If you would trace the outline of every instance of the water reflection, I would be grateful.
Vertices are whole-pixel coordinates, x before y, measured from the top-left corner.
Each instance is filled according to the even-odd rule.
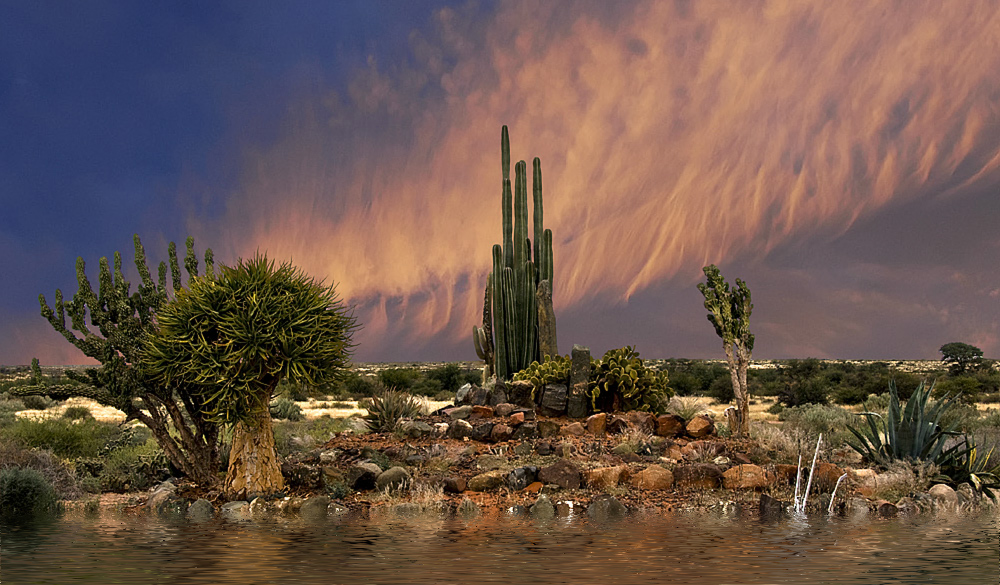
[[[543,522],[507,517],[460,518],[436,516],[316,521],[274,520],[266,523],[238,524],[219,521],[204,523],[106,515],[98,518],[75,516],[40,521],[25,527],[2,527],[0,542],[3,583],[383,583],[606,583],[611,576],[615,583],[910,583],[941,582],[969,584],[998,582],[998,527],[996,515],[922,517],[881,520],[866,517],[789,519],[767,522],[706,514],[680,513],[668,516],[635,516],[614,524],[596,524],[581,518]]]

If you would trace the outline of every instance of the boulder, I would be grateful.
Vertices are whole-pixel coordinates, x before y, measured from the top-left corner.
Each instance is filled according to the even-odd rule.
[[[674,414],[665,414],[657,417],[655,434],[659,436],[668,437],[674,437],[683,433],[685,428],[685,422],[683,418]]]
[[[472,412],[469,419],[486,419],[493,418],[494,414],[494,410],[491,406],[477,405],[473,405],[472,408]]]
[[[565,459],[559,459],[551,465],[540,469],[538,476],[539,481],[548,484],[555,484],[564,489],[579,489],[581,484],[581,476],[580,469],[576,464]]]
[[[605,521],[621,519],[626,515],[627,511],[624,505],[619,502],[616,498],[607,494],[601,494],[595,498],[587,508],[588,517],[597,521]]]
[[[473,412],[473,406],[469,405],[465,405],[447,409],[444,411],[450,418],[458,420],[464,420],[470,418]]]
[[[956,507],[959,503],[959,497],[956,491],[946,484],[936,484],[928,490],[928,493],[933,499],[937,505],[948,507]]]
[[[538,435],[543,438],[549,438],[559,434],[561,428],[558,422],[550,420],[539,420],[537,424]]]
[[[581,436],[585,434],[586,430],[582,423],[578,422],[574,422],[561,427],[558,434],[561,436]]]
[[[570,387],[576,389],[579,384],[588,384],[591,371],[591,356],[589,348],[579,345],[574,345],[571,352],[570,383]]]
[[[505,485],[506,473],[501,470],[497,469],[474,476],[467,481],[467,489],[471,491],[483,492],[497,489]]]
[[[721,485],[722,479],[722,472],[717,465],[706,463],[694,463],[696,464],[683,465],[677,466],[673,471],[675,484],[678,488],[687,489],[716,489]]]
[[[505,424],[494,424],[491,429],[490,438],[493,442],[501,442],[509,440],[513,433],[513,429],[509,426]]]
[[[159,513],[165,511],[170,507],[170,503],[175,499],[176,487],[171,481],[164,481],[155,488],[152,491],[146,502],[146,507],[150,510]]]
[[[473,385],[470,395],[470,403],[475,406],[483,406],[487,405],[489,401],[490,393],[488,390],[475,385]]]
[[[670,489],[674,483],[674,476],[670,471],[658,465],[650,465],[650,466],[633,475],[630,480],[630,485],[635,488],[646,490],[661,490]]]
[[[499,455],[491,454],[485,454],[477,458],[476,463],[476,469],[483,471],[490,471],[501,468],[506,463],[507,458]]]
[[[588,415],[590,406],[590,400],[587,394],[588,389],[588,385],[586,383],[573,386],[567,400],[567,408],[566,415],[571,418],[583,418]]]
[[[688,435],[694,438],[702,438],[714,434],[715,430],[714,421],[706,415],[698,415],[693,418],[686,425],[685,430]]]
[[[616,486],[624,480],[628,480],[628,470],[626,466],[621,465],[620,466],[597,468],[583,471],[587,486],[593,489],[604,490]]]
[[[487,405],[495,408],[497,406],[501,404],[508,403],[507,395],[503,386],[495,386],[488,394],[488,400]]]
[[[249,503],[243,500],[228,502],[222,506],[220,512],[222,517],[227,520],[234,521],[247,521],[251,519],[249,507]]]
[[[564,415],[566,411],[568,398],[568,390],[566,385],[560,384],[549,384],[544,387],[539,405],[539,411],[542,415],[551,417]]]
[[[261,497],[256,497],[250,503],[249,508],[249,512],[252,518],[256,520],[261,520],[266,519],[272,515],[275,511],[275,507],[271,505],[268,501]]]
[[[382,469],[376,464],[369,462],[362,462],[352,466],[348,469],[345,477],[347,485],[356,490],[369,490],[374,488],[377,477],[382,473]]]
[[[317,519],[326,517],[329,509],[330,499],[327,495],[308,497],[302,504],[300,509],[301,517]]]
[[[538,435],[536,422],[524,422],[516,427],[512,435],[512,439],[518,440],[522,440],[536,438]]]
[[[444,478],[442,481],[444,491],[450,493],[459,493],[464,492],[467,488],[466,480],[460,477],[449,476]]]
[[[511,415],[517,407],[510,403],[502,403],[494,406],[494,414],[499,417],[507,417]]]
[[[531,442],[526,441],[517,443],[514,447],[514,454],[519,457],[526,457],[532,454],[534,448]]]
[[[211,502],[203,498],[194,501],[188,508],[187,513],[188,518],[194,522],[204,522],[213,519],[215,515],[215,509]]]
[[[875,503],[877,515],[882,518],[893,518],[898,515],[899,511],[896,505],[890,502],[884,500],[880,500]]]
[[[537,500],[535,502],[529,509],[529,513],[533,518],[541,520],[550,519],[555,516],[555,506],[546,495],[543,494],[538,496]]]
[[[404,488],[408,485],[411,480],[411,475],[404,467],[394,466],[382,472],[376,479],[375,485],[377,489],[381,491],[386,490],[396,490]]]
[[[537,481],[539,468],[535,466],[524,466],[511,470],[507,475],[506,480],[506,484],[508,488],[514,491],[522,490],[526,488],[531,484]]]
[[[773,477],[769,474],[761,467],[753,464],[743,464],[732,467],[723,473],[723,487],[726,489],[734,489],[738,490],[747,489],[762,489],[768,487],[773,484]]]
[[[466,437],[471,437],[473,433],[473,428],[471,424],[464,420],[455,420],[449,427],[448,432],[448,436],[453,439],[462,439]]]
[[[771,519],[783,516],[787,507],[787,503],[777,499],[763,492],[760,497],[759,506],[760,515],[762,519]]]
[[[529,408],[533,408],[532,398],[533,384],[529,381],[513,381],[508,383],[506,389],[508,401],[522,407]]]
[[[481,442],[487,442],[492,440],[492,430],[495,424],[491,422],[480,422],[472,426],[474,427],[470,437],[473,440]]]
[[[604,435],[606,431],[607,419],[608,417],[606,413],[597,413],[592,415],[586,419],[585,426],[588,433],[595,435]]]
[[[838,466],[827,462],[817,462],[813,474],[812,486],[819,492],[832,492],[837,483],[839,478],[844,474],[844,470]],[[804,478],[809,478],[807,473]]]
[[[405,437],[412,438],[421,438],[431,435],[434,431],[433,427],[427,423],[422,421],[405,420],[400,423],[398,428],[400,433]]]
[[[653,433],[657,427],[656,417],[651,413],[639,411],[631,411],[625,414],[625,418],[630,425],[639,430],[646,433]]]
[[[470,383],[466,383],[457,390],[456,395],[455,404],[466,404],[470,402],[471,396],[472,386]]]

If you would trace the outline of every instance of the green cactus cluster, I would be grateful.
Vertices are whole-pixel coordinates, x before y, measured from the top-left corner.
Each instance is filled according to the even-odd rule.
[[[533,207],[533,237],[529,239],[528,196],[526,164],[523,160],[516,163],[513,190],[510,178],[509,130],[504,125],[501,140],[502,176],[502,244],[492,246],[493,269],[489,278],[483,327],[474,327],[473,336],[477,354],[482,360],[494,362],[494,374],[504,381],[544,355],[558,355],[551,297],[553,277],[552,231],[544,228],[541,167],[539,158],[534,158],[532,191]],[[492,332],[488,329],[492,318]]]
[[[591,359],[590,377],[588,381],[588,392],[593,410],[607,412],[637,410],[658,413],[665,413],[667,403],[674,393],[670,387],[667,371],[654,371],[645,365],[632,346],[607,351],[600,360]],[[569,384],[572,360],[570,356],[545,357],[542,362],[536,361],[514,375],[512,379],[531,381],[534,394],[546,384]]]

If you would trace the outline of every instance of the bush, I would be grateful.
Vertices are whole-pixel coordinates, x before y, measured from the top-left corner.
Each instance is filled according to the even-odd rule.
[[[5,519],[12,520],[53,509],[56,505],[57,499],[55,490],[42,474],[35,469],[16,467],[11,467],[0,470],[0,513]]]
[[[309,397],[317,394],[317,392],[305,384],[292,382],[287,379],[280,380],[275,393],[279,398],[283,398],[292,401],[306,401]]]
[[[355,399],[372,396],[377,391],[377,384],[369,377],[360,375],[355,372],[350,372],[344,381],[344,389],[347,394]]]
[[[304,420],[305,417],[300,407],[294,401],[284,397],[281,397],[270,403],[270,416],[275,419],[297,421]]]
[[[21,396],[20,399],[26,409],[31,410],[45,410],[52,406],[56,402],[48,396],[38,395],[27,395],[25,396]]]
[[[841,407],[813,403],[784,408],[778,415],[779,420],[785,422],[784,427],[798,430],[813,438],[823,433],[825,444],[830,445],[842,444],[849,435],[848,426],[857,422],[856,416]]]
[[[421,403],[410,394],[396,390],[385,389],[371,398],[371,404],[367,406],[368,414],[364,417],[373,431],[393,431],[401,418],[413,418],[421,413]]]
[[[332,417],[326,415],[302,421],[285,422],[275,423],[274,428],[275,443],[278,453],[283,457],[287,457],[293,453],[311,450],[327,442],[336,434],[351,428],[346,419]]]
[[[466,383],[477,384],[482,381],[482,375],[481,371],[470,371],[461,369],[459,365],[454,363],[450,363],[440,367],[429,370],[426,374],[426,379],[438,382],[443,390],[455,392]]]
[[[30,449],[9,440],[1,440],[0,445],[0,469],[13,468],[29,468],[37,471],[55,488],[57,495],[60,499],[74,499],[80,496],[80,491],[76,475],[71,467],[47,450]]]
[[[96,457],[104,446],[121,435],[122,431],[116,424],[100,422],[93,419],[73,421],[64,418],[36,420],[22,418],[5,427],[0,434],[29,447],[49,449],[58,456],[68,459],[80,457]]]
[[[667,411],[680,417],[687,421],[689,421],[699,414],[704,413],[707,409],[707,405],[695,397],[690,397],[686,398],[678,396],[675,396],[669,400],[667,407]]]
[[[150,439],[139,445],[126,444],[114,449],[107,455],[99,477],[101,490],[115,492],[140,491],[153,487],[170,476],[169,461],[155,440]]]
[[[421,376],[418,370],[411,368],[392,368],[383,370],[378,373],[378,381],[387,388],[392,388],[402,391],[409,391]]]
[[[731,377],[728,376],[724,377],[717,377],[711,382],[706,394],[714,399],[721,404],[731,403],[735,398],[735,394],[733,389]]]
[[[85,406],[68,406],[62,414],[62,418],[70,420],[80,420],[89,418],[93,418],[90,409]]]

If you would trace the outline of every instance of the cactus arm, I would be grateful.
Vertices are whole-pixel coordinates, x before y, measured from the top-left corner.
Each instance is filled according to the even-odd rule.
[[[542,185],[540,159],[536,157],[533,161],[533,234],[532,238],[533,244],[533,258],[538,269],[539,279],[543,280],[547,271],[546,262],[546,258],[543,252],[544,225],[543,218]]]

